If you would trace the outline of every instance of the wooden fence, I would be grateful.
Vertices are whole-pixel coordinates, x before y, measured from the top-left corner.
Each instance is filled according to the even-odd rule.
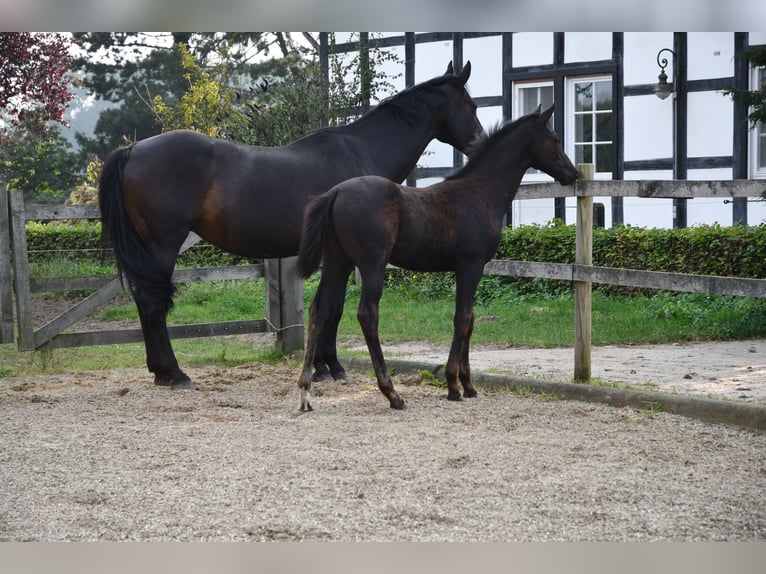
[[[755,279],[672,273],[592,266],[593,197],[607,196],[655,198],[715,198],[760,197],[766,188],[766,182],[751,180],[718,181],[590,180],[588,166],[581,166],[581,179],[573,185],[564,187],[556,183],[523,185],[516,200],[562,197],[577,197],[576,256],[574,264],[491,260],[485,267],[485,274],[565,280],[575,282],[575,307],[574,377],[581,381],[590,379],[591,315],[591,283],[675,291],[698,292],[766,298],[766,279]],[[0,343],[12,342],[14,329],[12,300],[15,292],[19,350],[29,350],[41,348],[142,341],[140,329],[87,333],[63,333],[70,325],[99,309],[124,290],[119,277],[69,278],[43,281],[30,278],[24,230],[26,221],[38,219],[71,219],[100,217],[96,206],[58,207],[24,206],[20,191],[7,194],[0,184],[0,206],[9,205],[0,211]],[[176,271],[172,280],[179,282],[266,277],[267,306],[265,319],[171,327],[171,338],[210,336],[258,332],[276,332],[278,349],[291,350],[303,345],[303,285],[294,271],[294,258],[280,260],[268,260],[262,265],[253,265]],[[99,289],[85,300],[36,331],[31,324],[32,292],[76,289]],[[191,237],[181,250],[188,248],[195,241]]]
[[[18,332],[18,348],[22,351],[41,349],[135,342],[144,341],[140,328],[85,332],[64,332],[72,325],[95,313],[124,292],[127,283],[121,277],[104,275],[39,279],[30,277],[25,223],[32,220],[93,219],[101,217],[98,205],[69,206],[25,205],[21,191],[7,192],[5,185],[0,185],[0,206],[8,206],[0,209],[0,325],[0,344],[13,342],[15,325]],[[303,346],[303,283],[297,279],[294,258],[283,259],[268,259],[262,264],[228,266],[175,270],[172,279],[174,283],[245,279],[266,277],[266,317],[262,319],[180,325],[168,327],[171,339],[253,333],[276,332],[276,347],[285,351]],[[33,293],[80,290],[94,292],[38,329],[33,324]],[[181,253],[196,244],[200,238],[192,233],[181,248]],[[16,319],[14,324],[13,301],[15,301]]]

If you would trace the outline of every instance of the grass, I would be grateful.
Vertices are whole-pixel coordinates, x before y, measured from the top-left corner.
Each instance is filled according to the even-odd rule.
[[[592,308],[592,341],[594,345],[684,342],[719,340],[742,340],[766,336],[766,299],[658,292],[652,297],[610,297],[594,292]],[[484,292],[475,308],[476,322],[471,342],[536,347],[571,346],[574,338],[574,303],[572,294],[521,294],[509,289],[498,289],[488,295]],[[380,337],[390,343],[419,340],[445,344],[451,341],[454,299],[450,292],[439,294],[417,292],[407,288],[392,287],[385,290],[380,306]],[[263,318],[265,301],[263,279],[247,281],[225,281],[179,285],[169,324],[175,324]],[[56,372],[144,366],[143,344],[124,344],[26,353],[18,353],[14,345],[0,345],[0,378],[38,372]],[[251,343],[230,338],[188,339],[173,341],[176,354],[183,365],[219,364],[232,365],[255,361],[285,360],[270,349],[258,348]],[[339,329],[339,341],[362,341],[361,331],[356,319],[360,288],[350,284],[343,317]],[[132,302],[103,309],[98,316],[104,320],[138,320],[136,309]],[[318,276],[306,282],[305,306],[307,310],[316,289]]]

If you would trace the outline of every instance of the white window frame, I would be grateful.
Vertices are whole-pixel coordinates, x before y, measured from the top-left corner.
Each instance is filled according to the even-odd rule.
[[[766,125],[760,123],[755,127],[750,130],[750,162],[749,171],[751,179],[766,179],[766,165],[759,166],[759,157],[764,146],[766,146]],[[766,82],[766,68],[751,66],[751,78],[750,85],[752,90],[758,89],[762,82]]]
[[[522,100],[520,92],[525,89],[548,88],[554,89],[554,82],[552,78],[550,79],[535,81],[524,81],[514,82],[513,89],[513,95],[514,109],[512,110],[513,120],[517,119],[524,115],[522,108]],[[554,179],[542,171],[529,169],[523,177],[523,183],[551,182]],[[556,112],[554,110],[554,116],[551,117],[550,122],[553,126],[554,117]]]
[[[573,162],[576,162],[575,145],[575,85],[582,83],[604,81],[614,82],[614,78],[610,73],[590,76],[574,76],[566,78],[566,86],[565,125],[564,142],[566,153],[571,157]],[[595,172],[594,179],[611,179],[613,174],[612,170],[607,172]],[[606,139],[600,143],[608,143],[613,146],[616,144],[613,138],[607,142]],[[615,103],[613,100],[611,114],[614,123],[614,107]],[[594,140],[594,144],[599,143],[599,140]],[[595,168],[595,156],[594,158],[594,170]],[[611,136],[614,137],[613,131]]]

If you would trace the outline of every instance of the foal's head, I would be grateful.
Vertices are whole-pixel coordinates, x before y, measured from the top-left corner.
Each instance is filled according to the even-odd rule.
[[[562,185],[572,184],[577,178],[577,170],[563,150],[560,139],[556,133],[550,128],[548,123],[553,113],[555,104],[552,104],[550,108],[541,113],[541,105],[531,116],[530,121],[536,130],[536,134],[528,149],[532,167],[543,171],[553,177]]]

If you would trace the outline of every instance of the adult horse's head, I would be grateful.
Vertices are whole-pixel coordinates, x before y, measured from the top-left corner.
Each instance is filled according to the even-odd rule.
[[[434,87],[446,96],[445,104],[441,107],[443,111],[435,129],[435,137],[440,141],[453,146],[465,154],[470,155],[474,144],[483,136],[484,130],[476,114],[477,106],[467,89],[466,84],[471,72],[471,65],[469,60],[458,74],[454,73],[452,62],[450,62],[444,76],[434,80]]]
[[[541,112],[541,106],[538,106],[531,119],[537,131],[537,135],[533,140],[529,150],[531,157],[532,167],[541,170],[555,178],[562,185],[568,185],[577,180],[577,170],[564,151],[559,137],[549,126],[549,121],[553,113],[555,104],[552,104],[549,109]]]

